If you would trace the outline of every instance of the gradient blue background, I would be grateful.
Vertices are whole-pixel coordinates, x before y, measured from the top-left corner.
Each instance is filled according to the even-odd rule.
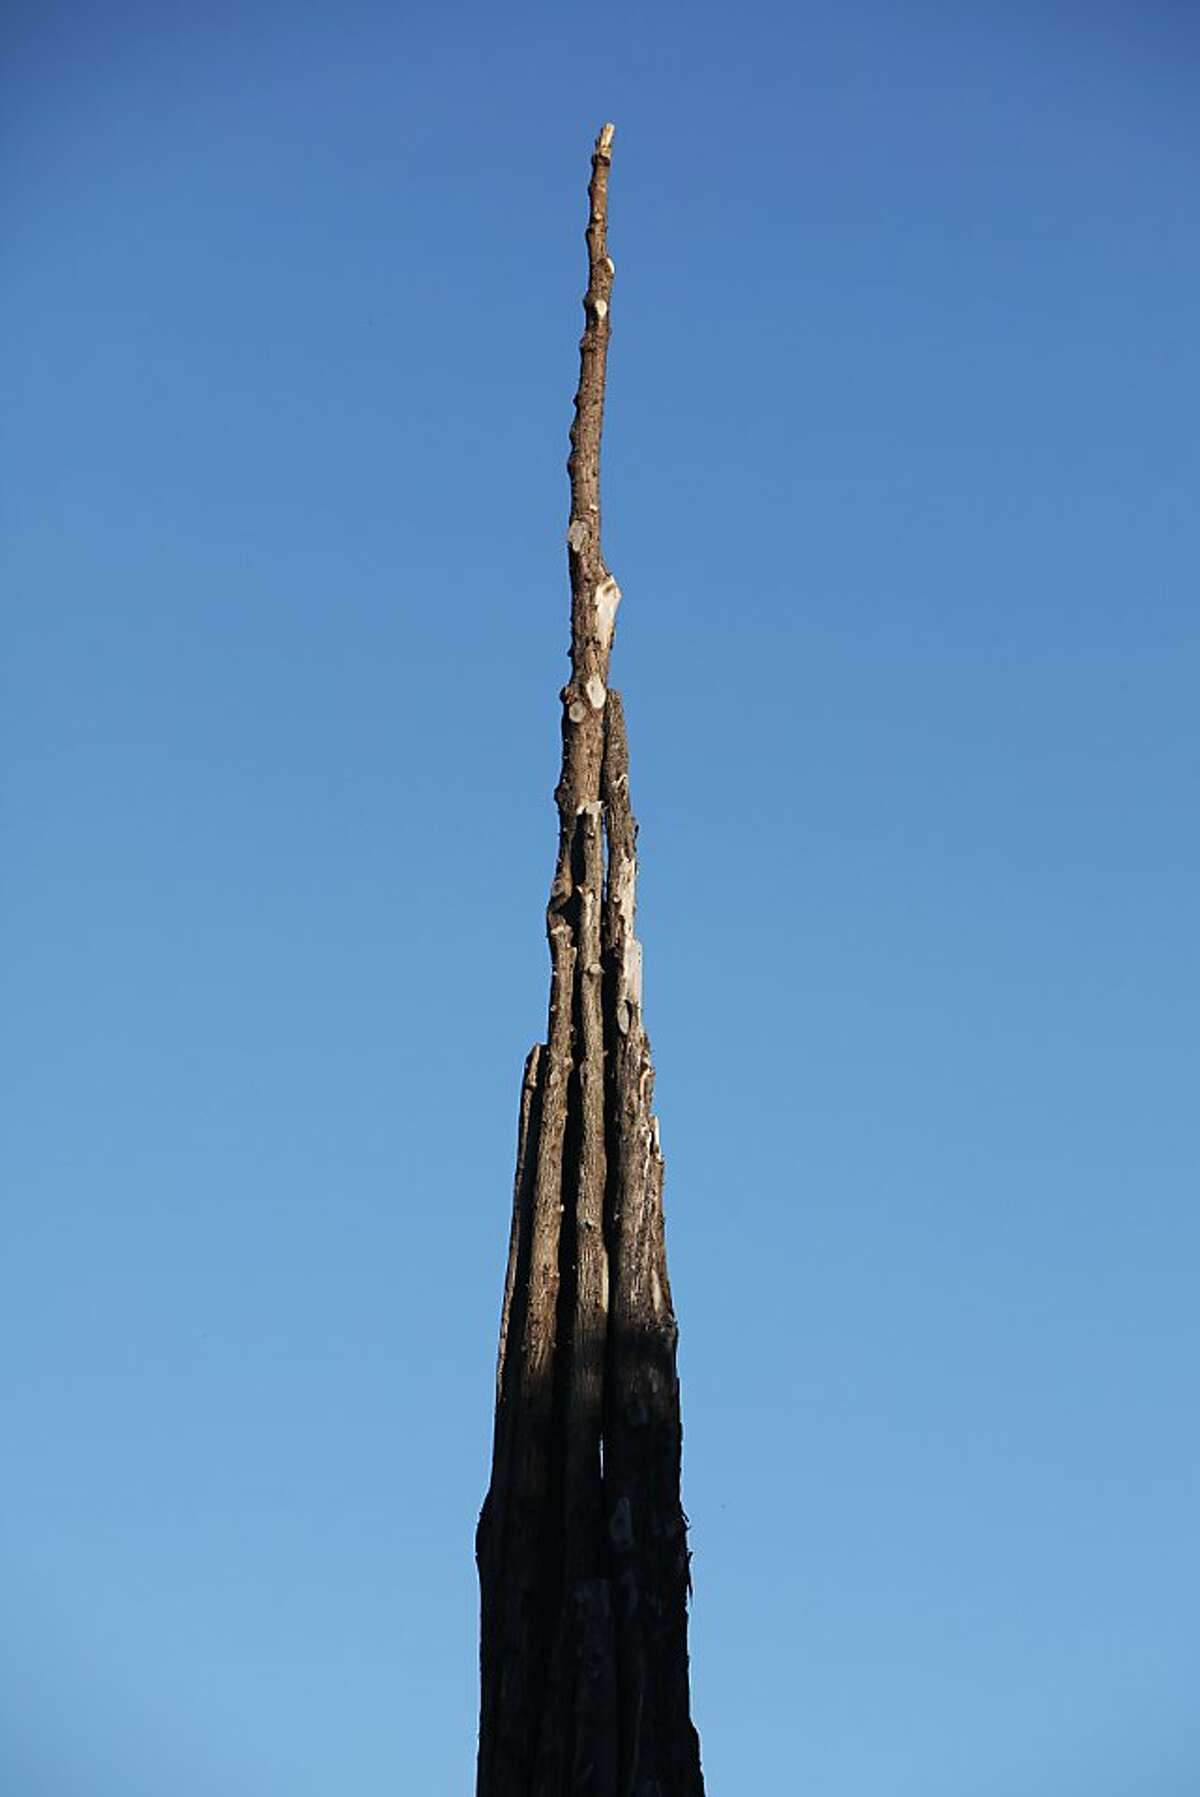
[[[611,230],[617,268],[606,475],[608,556],[624,588],[614,675],[627,696],[643,842],[648,1019],[657,1051],[693,1526],[695,1699],[712,1797],[1192,1797],[1200,1789],[1197,1375],[1198,623],[1200,16],[1185,4],[375,7],[8,5],[3,110],[4,963],[0,1788],[16,1797],[457,1797],[473,1788],[477,1632],[472,1530],[483,1490],[520,1062],[545,1022],[544,940],[566,626],[564,459],[583,293],[583,191],[595,128],[617,120]]]

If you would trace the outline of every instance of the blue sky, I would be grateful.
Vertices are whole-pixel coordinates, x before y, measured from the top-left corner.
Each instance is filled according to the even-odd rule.
[[[694,1692],[710,1789],[860,1797],[1179,1797],[1200,1787],[1196,1212],[1198,465],[1197,15],[1185,5],[375,8],[10,6],[3,139],[3,1095],[1,1784],[16,1797],[457,1797],[471,1788],[477,1684],[473,1526],[484,1483],[520,1063],[543,1027],[558,707],[567,637],[565,452],[581,316],[584,184],[594,130],[617,121],[610,232],[617,269],[605,474],[607,555],[624,589],[613,676],[626,695],[643,850],[642,915],[685,1388],[685,1500],[694,1525]]]

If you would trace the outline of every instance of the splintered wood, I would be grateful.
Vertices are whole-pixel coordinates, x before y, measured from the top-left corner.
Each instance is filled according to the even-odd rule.
[[[676,1341],[663,1231],[663,1163],[652,1105],[653,1068],[642,1016],[641,946],[635,934],[637,828],[630,802],[627,741],[621,700],[607,678],[620,592],[601,548],[600,457],[614,266],[607,248],[607,199],[614,127],[605,124],[593,150],[587,229],[588,285],[569,463],[571,510],[567,539],[571,600],[570,677],[563,693],[558,853],[547,911],[551,977],[547,1039],[528,1056],[521,1094],[512,1223],[500,1330],[492,1472],[475,1542],[481,1589],[481,1705],[477,1797],[703,1797],[699,1744],[690,1716],[687,1640],[689,1557],[680,1490],[681,1436]]]

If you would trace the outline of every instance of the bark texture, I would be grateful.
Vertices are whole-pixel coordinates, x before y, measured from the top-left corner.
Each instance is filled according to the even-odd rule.
[[[563,693],[558,853],[547,911],[551,980],[547,1037],[527,1058],[521,1094],[512,1223],[500,1330],[492,1472],[475,1542],[481,1589],[481,1705],[477,1797],[703,1797],[698,1739],[690,1718],[687,1642],[689,1559],[680,1490],[681,1431],[675,1357],[677,1334],[666,1267],[662,1208],[663,1176],[650,1050],[642,1019],[641,947],[635,934],[637,829],[630,803],[627,741],[621,701],[607,681],[619,589],[603,558],[600,530],[600,457],[614,267],[607,247],[607,196],[614,128],[605,125],[593,150],[587,232],[588,284],[570,457],[571,674]]]

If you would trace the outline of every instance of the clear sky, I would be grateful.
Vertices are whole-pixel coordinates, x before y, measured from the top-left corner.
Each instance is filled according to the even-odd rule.
[[[627,698],[643,856],[642,911],[684,1386],[685,1500],[694,1527],[694,1695],[712,1797],[1193,1797],[1200,1785],[1195,1673],[1200,1590],[1197,687],[1200,15],[1187,4],[576,6],[55,5],[6,6],[3,113],[3,1168],[0,1789],[20,1797],[460,1797],[472,1788],[476,1691],[475,1515],[483,1493],[521,1059],[544,1026],[546,897],[567,629],[565,453],[582,315],[584,191],[595,129],[616,120],[606,548],[624,591],[613,674]]]

